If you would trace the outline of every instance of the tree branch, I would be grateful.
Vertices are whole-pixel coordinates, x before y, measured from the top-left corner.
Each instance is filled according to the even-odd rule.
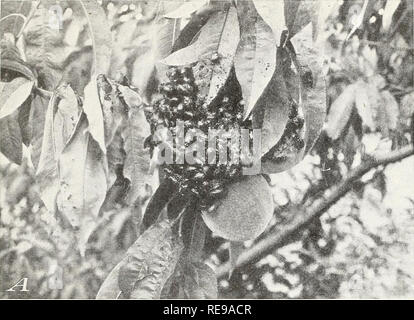
[[[349,173],[348,176],[325,197],[313,203],[314,204],[297,215],[286,225],[280,227],[263,239],[259,241],[240,255],[237,261],[236,268],[239,268],[257,262],[266,255],[271,253],[275,250],[289,243],[291,239],[298,235],[302,230],[306,229],[307,225],[325,212],[340,199],[348,193],[352,189],[353,183],[361,178],[364,174],[377,167],[382,165],[386,165],[400,161],[410,156],[414,155],[414,150],[413,146],[408,146],[398,150],[384,154],[374,155]],[[229,272],[231,264],[227,263],[218,268],[216,271],[217,278],[222,278]]]

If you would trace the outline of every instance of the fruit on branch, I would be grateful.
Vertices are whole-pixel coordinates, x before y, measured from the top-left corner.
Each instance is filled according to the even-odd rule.
[[[199,198],[201,209],[207,209],[217,199],[225,195],[226,185],[231,181],[240,177],[242,166],[238,160],[229,158],[233,152],[240,152],[240,150],[232,150],[232,148],[239,148],[239,146],[225,146],[228,155],[226,163],[219,163],[219,153],[217,149],[207,149],[208,142],[207,138],[209,129],[220,129],[226,131],[234,130],[238,132],[243,123],[243,102],[240,94],[222,94],[213,103],[207,104],[204,98],[200,93],[191,67],[171,67],[167,73],[168,81],[159,85],[160,98],[153,103],[150,119],[153,133],[160,126],[170,129],[171,135],[176,136],[175,128],[178,121],[182,121],[184,125],[184,136],[192,129],[200,129],[205,140],[205,155],[213,151],[216,155],[216,164],[205,164],[204,159],[195,164],[189,164],[185,162],[181,164],[167,164],[164,168],[168,178],[178,185],[181,192],[189,191]],[[174,147],[173,141],[169,141],[174,153],[175,159],[185,151]],[[184,141],[184,148],[190,147],[198,137]],[[163,138],[153,137],[153,144],[166,142]],[[221,141],[224,145],[226,139],[219,137],[219,149]]]
[[[233,183],[228,186],[228,192],[226,197],[226,201],[219,202],[216,209],[210,212],[203,212],[203,218],[205,223],[213,232],[219,236],[232,241],[245,241],[253,239],[260,235],[265,229],[273,215],[273,201],[271,191],[266,180],[261,176],[252,176]],[[249,195],[247,198],[243,195]]]

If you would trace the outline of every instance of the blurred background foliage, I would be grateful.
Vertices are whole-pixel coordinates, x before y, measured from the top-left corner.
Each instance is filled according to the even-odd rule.
[[[351,169],[365,161],[372,151],[388,152],[412,142],[409,132],[410,116],[414,111],[413,54],[413,4],[412,0],[390,1],[380,0],[370,1],[369,14],[363,15],[364,0],[344,0],[336,2],[336,8],[326,22],[323,37],[328,88],[328,123],[313,151],[304,161],[289,171],[271,176],[275,205],[274,217],[266,232],[255,241],[260,241],[295,214],[319,200],[344,178]],[[227,298],[406,298],[414,296],[414,190],[414,158],[410,157],[398,163],[375,168],[353,183],[351,190],[319,218],[314,219],[299,236],[291,239],[282,247],[265,256],[258,262],[241,268],[229,280],[225,277],[219,278],[220,296]],[[113,206],[104,214],[88,245],[85,257],[81,257],[75,248],[73,236],[46,211],[39,198],[32,165],[26,157],[22,166],[12,165],[0,154],[0,298],[94,298],[103,280],[137,237],[136,217],[129,210]],[[126,75],[136,87],[143,89],[150,77],[148,65],[152,63],[149,51],[151,43],[150,23],[155,17],[154,1],[101,1],[112,27],[115,44],[110,74],[112,78],[121,81]],[[82,64],[82,57],[92,54],[82,21],[74,22],[67,13],[63,45],[66,57],[52,65],[58,70],[70,64]],[[228,259],[228,243],[209,234],[205,259],[214,268],[219,269]],[[5,292],[22,277],[28,277],[28,292]],[[45,78],[42,84],[46,90],[54,80]],[[392,1],[395,5],[391,15],[389,5]],[[41,67],[38,80],[42,86]],[[244,247],[251,247],[254,242],[247,242]]]

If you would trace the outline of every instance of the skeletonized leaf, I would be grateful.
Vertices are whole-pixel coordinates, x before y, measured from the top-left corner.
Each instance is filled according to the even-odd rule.
[[[325,130],[329,137],[334,140],[338,139],[346,126],[350,118],[355,102],[355,95],[356,87],[353,85],[348,85],[344,90],[334,102],[331,106],[327,117]]]
[[[239,41],[239,26],[236,9],[228,3],[223,3],[223,10],[213,13],[208,21],[201,29],[197,40],[191,45],[175,52],[163,60],[162,63],[168,65],[184,65],[203,60],[210,62],[208,76],[201,79],[201,94],[206,96],[207,103],[212,101],[223,86],[227,79],[231,69],[234,57]],[[218,59],[211,60],[216,54]]]
[[[27,99],[30,95],[34,84],[34,82],[22,77],[19,77],[12,80],[11,82],[1,83],[0,90],[0,119],[8,116],[18,109]]]
[[[244,117],[247,118],[272,77],[276,66],[276,47],[274,43],[271,39],[272,30],[265,24],[262,18],[258,16],[250,2],[245,2],[240,2],[237,8],[241,31],[241,37],[239,45],[237,49],[234,64],[236,75],[242,89],[243,97],[246,102],[246,107],[244,111]]]
[[[280,44],[281,36],[283,31],[286,30],[285,11],[285,5],[284,0],[276,0],[272,1],[264,0],[253,0],[255,6],[259,14],[270,28],[273,32],[273,36],[276,44],[278,47]],[[294,2],[299,2],[298,0]]]
[[[214,271],[206,264],[202,262],[198,261],[188,261],[183,267],[183,282],[182,284],[184,293],[184,297],[188,299],[216,299],[218,294],[217,281]]]
[[[0,119],[0,152],[4,154],[9,160],[15,163],[20,165],[22,161],[22,151],[23,153],[22,138],[20,128],[18,121],[18,113],[14,111],[14,113],[4,118]]]
[[[121,263],[118,280],[119,286],[125,295],[134,299],[155,299],[160,298],[161,292],[165,284],[172,274],[183,250],[183,245],[180,239],[173,233],[171,224],[167,219],[154,225],[144,232],[128,250],[126,256]]]
[[[182,4],[181,6],[174,10],[165,14],[164,17],[172,19],[183,18],[190,16],[190,15],[198,10],[205,5],[206,5],[207,1],[208,0],[192,0]]]

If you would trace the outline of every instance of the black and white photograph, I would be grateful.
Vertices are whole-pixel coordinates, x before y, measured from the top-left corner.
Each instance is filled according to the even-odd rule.
[[[159,307],[147,310],[153,319],[225,318],[264,318],[252,302],[276,303],[280,300],[414,300],[414,0],[0,0],[0,300],[147,300],[158,300]]]

